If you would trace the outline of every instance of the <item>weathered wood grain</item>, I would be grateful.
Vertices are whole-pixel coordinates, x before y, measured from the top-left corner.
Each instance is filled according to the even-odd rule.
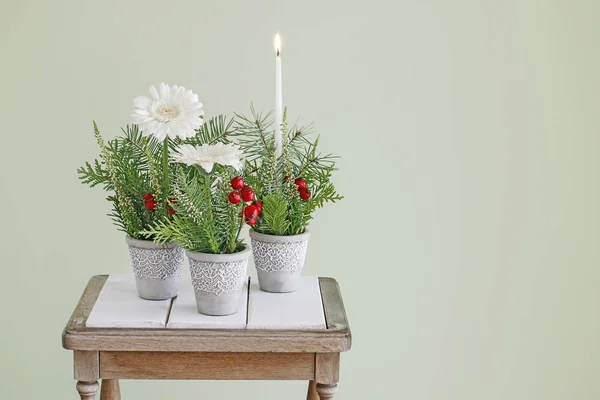
[[[337,384],[339,381],[340,353],[317,353],[315,359],[315,379],[317,383],[324,384]]]
[[[100,400],[121,400],[119,380],[113,379],[102,379],[101,385],[101,389]]]
[[[344,306],[339,286],[336,280],[332,278],[325,278],[321,277],[319,279],[326,321],[328,330],[349,331],[349,329],[346,312]]]
[[[88,382],[84,381],[77,381],[76,388],[80,396],[81,400],[94,400],[99,386],[97,381],[92,381]]]
[[[347,350],[347,338],[345,334],[331,333],[316,333],[292,331],[268,331],[232,330],[228,331],[188,330],[177,330],[177,335],[169,332],[174,330],[101,330],[81,332],[69,332],[64,339],[64,348],[75,350],[137,351],[161,351],[168,352],[172,351],[243,352],[306,352],[310,353],[325,352],[338,352]]]
[[[330,385],[320,384],[320,383],[316,385],[316,390],[319,396],[320,400],[326,400],[333,399],[334,396],[337,391],[337,385]]]
[[[85,328],[88,317],[109,275],[99,275],[91,278],[86,287],[82,295],[63,332],[63,337],[66,332],[76,329]]]
[[[203,353],[177,352],[104,352],[100,353],[101,373],[101,378],[106,379],[180,379],[215,380],[309,380],[314,378],[315,370],[315,363],[314,354],[302,353]]]
[[[318,393],[317,395],[316,388],[316,381],[313,380],[309,381],[309,382],[307,394],[307,400],[319,400]]]
[[[88,382],[96,381],[99,377],[99,351],[74,351],[74,378],[79,381],[90,381]]]

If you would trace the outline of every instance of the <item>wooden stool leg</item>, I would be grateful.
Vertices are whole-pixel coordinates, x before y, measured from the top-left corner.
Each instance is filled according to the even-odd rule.
[[[77,381],[76,388],[80,396],[81,400],[94,400],[99,387],[97,380],[92,382],[81,381]]]
[[[320,399],[321,400],[327,400],[332,399],[337,391],[337,384],[339,380],[340,353],[317,353],[315,359],[315,371],[316,391]]]
[[[102,379],[101,390],[100,400],[121,400],[119,380],[113,379]]]
[[[318,383],[316,386],[316,392],[318,393],[320,400],[326,400],[333,399],[334,396],[337,391],[337,384],[322,384]]]
[[[307,396],[307,400],[319,400],[318,393],[317,395],[316,388],[316,383],[314,380],[310,380],[309,383]]]

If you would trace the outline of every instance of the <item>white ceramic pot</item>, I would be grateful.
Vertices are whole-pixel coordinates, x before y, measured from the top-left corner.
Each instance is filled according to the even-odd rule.
[[[255,267],[256,265],[261,290],[269,292],[280,293],[292,292],[298,289],[299,281],[305,260],[310,233],[308,230],[299,235],[285,236],[268,235],[259,233],[251,230],[250,235]]]
[[[179,246],[175,244],[169,244],[161,245],[149,240],[141,240],[135,239],[127,235],[126,242],[129,246],[130,259],[136,279],[136,284],[139,296],[148,300],[164,300],[177,296],[179,287],[178,282],[181,275],[184,258],[184,250]]]
[[[244,250],[231,254],[212,254],[186,251],[189,260],[191,276],[195,294],[198,311],[203,314],[220,316],[233,314],[239,311],[241,300],[242,290],[247,280],[247,267],[250,250],[247,246]]]

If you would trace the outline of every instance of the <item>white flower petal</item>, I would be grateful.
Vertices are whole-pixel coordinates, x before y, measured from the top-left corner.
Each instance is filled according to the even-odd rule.
[[[162,83],[161,83],[159,87],[160,92],[160,97],[164,99],[168,98],[169,96],[169,86],[167,86],[164,82]]]
[[[197,163],[208,173],[210,173],[212,170],[214,166],[214,163],[212,162],[205,161],[201,161]]]
[[[201,104],[198,100],[198,96],[191,91],[179,86],[170,86],[161,82],[158,90],[153,86],[149,87],[150,97],[138,96],[133,99],[134,106],[130,114],[133,123],[137,124],[145,136],[154,135],[159,141],[163,141],[166,137],[175,138],[189,138],[196,134],[195,130],[199,128],[204,121],[201,117],[204,113]]]
[[[178,148],[171,160],[188,165],[199,165],[208,172],[211,172],[215,163],[225,166],[231,166],[238,170],[241,168],[240,152],[238,146],[230,144],[217,143],[213,145],[205,144],[201,146],[183,145]]]
[[[152,84],[149,89],[150,95],[151,95],[151,99],[155,101],[158,101],[160,98],[156,89]]]

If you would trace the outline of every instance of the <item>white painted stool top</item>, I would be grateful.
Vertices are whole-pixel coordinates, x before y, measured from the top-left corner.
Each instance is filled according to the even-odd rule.
[[[254,329],[277,330],[326,330],[326,324],[319,281],[318,277],[301,277],[300,287],[298,291],[291,293],[271,293],[261,291],[255,278],[249,284],[244,286],[239,312],[228,316],[210,316],[198,313],[193,289],[190,277],[181,277],[179,296],[173,299],[161,301],[144,300],[138,297],[134,275],[118,274],[109,276],[86,322],[86,327],[127,328],[207,329]]]
[[[171,300],[154,301],[141,299],[137,293],[134,274],[110,274],[94,306],[86,323],[86,327],[108,327],[131,328],[165,328],[169,311],[171,304]]]
[[[326,324],[324,314],[318,277],[301,277],[299,290],[291,293],[272,293],[261,291],[257,281],[251,281],[248,311],[248,329],[292,329],[297,330],[320,329],[326,329]]]

